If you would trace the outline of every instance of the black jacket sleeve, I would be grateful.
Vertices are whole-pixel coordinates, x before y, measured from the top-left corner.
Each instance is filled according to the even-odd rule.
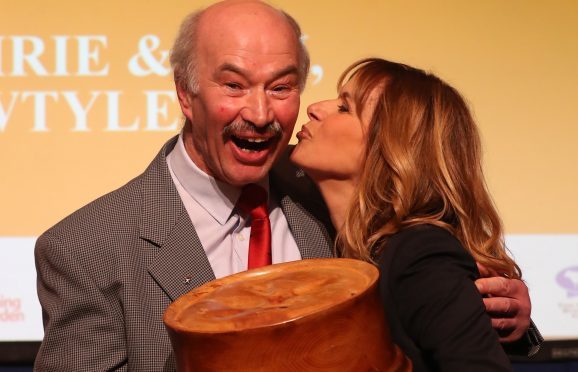
[[[443,229],[429,225],[420,225],[403,230],[389,239],[384,246],[379,260],[381,273],[380,291],[390,323],[398,323],[392,329],[392,337],[408,354],[414,362],[415,370],[450,371],[511,371],[511,366],[486,313],[481,296],[474,283],[479,274],[473,259],[456,238]]]

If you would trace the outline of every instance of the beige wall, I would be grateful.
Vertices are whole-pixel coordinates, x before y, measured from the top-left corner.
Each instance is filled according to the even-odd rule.
[[[336,78],[347,65],[361,57],[380,56],[433,71],[459,89],[470,102],[482,132],[488,182],[509,233],[578,233],[578,64],[578,1],[383,1],[369,0],[347,1],[305,1],[287,0],[273,2],[295,16],[303,28],[313,64],[323,69],[323,78],[316,84],[310,83],[303,96],[302,114],[307,103],[334,96]],[[0,37],[0,100],[5,123],[0,122],[0,236],[36,235],[86,202],[124,183],[143,170],[165,140],[177,130],[147,131],[147,99],[144,91],[173,91],[170,76],[135,76],[128,71],[129,60],[138,54],[139,39],[148,34],[155,35],[161,43],[152,55],[159,60],[170,45],[184,13],[208,1],[122,1],[83,2],[73,1],[29,2],[5,0],[2,5]],[[40,77],[27,65],[24,76],[13,76],[14,36],[31,35],[42,40],[46,51],[38,58],[49,75]],[[92,72],[109,68],[106,76],[75,76],[78,66],[78,36],[105,36],[106,45],[93,39],[89,45],[98,57],[88,61]],[[74,131],[79,125],[64,94],[70,91],[84,106],[99,91],[87,116],[87,131]],[[68,36],[66,62],[70,76],[55,76],[55,35]],[[125,128],[138,121],[133,132],[110,131],[108,96],[113,97],[119,90],[119,121]],[[168,128],[179,118],[178,106],[167,94],[160,94],[159,106],[166,105],[166,116],[156,116],[161,127]],[[34,116],[40,111],[32,98],[43,90],[58,98],[46,100],[45,125]],[[297,127],[307,119],[301,114]],[[7,112],[12,101],[14,105],[8,118]]]

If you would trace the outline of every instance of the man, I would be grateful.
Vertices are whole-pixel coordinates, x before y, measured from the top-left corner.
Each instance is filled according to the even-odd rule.
[[[94,370],[125,370],[150,371],[173,370],[175,366],[168,337],[162,322],[162,314],[170,303],[189,290],[210,280],[248,269],[250,222],[235,206],[244,185],[257,183],[269,192],[269,211],[272,241],[272,263],[332,255],[332,233],[323,205],[306,177],[295,177],[295,168],[288,172],[284,153],[298,114],[300,92],[303,88],[308,69],[307,53],[299,40],[299,27],[289,16],[265,4],[254,1],[226,1],[212,6],[186,19],[176,40],[172,56],[177,94],[186,121],[181,135],[166,144],[144,173],[117,190],[85,206],[49,230],[39,238],[36,248],[39,298],[43,308],[45,335],[34,368],[45,371]],[[503,297],[490,302],[491,311],[513,310],[511,316],[495,327],[508,329],[513,340],[519,338],[529,320],[529,300],[525,286],[520,282],[494,278],[481,283],[485,291]],[[280,159],[280,164],[270,172],[274,162]],[[506,287],[496,291],[495,285]]]

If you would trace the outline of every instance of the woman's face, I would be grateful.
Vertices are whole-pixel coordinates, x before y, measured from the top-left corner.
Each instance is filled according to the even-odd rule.
[[[299,141],[291,156],[291,160],[297,165],[303,169],[315,180],[331,179],[348,180],[355,180],[359,174],[364,150],[365,136],[375,105],[376,89],[370,94],[366,104],[359,117],[353,98],[356,87],[354,78],[342,87],[337,98],[312,104],[306,109],[310,121],[296,134]]]

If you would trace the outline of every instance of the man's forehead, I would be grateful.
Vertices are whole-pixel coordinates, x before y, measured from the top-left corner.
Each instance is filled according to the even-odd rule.
[[[215,33],[205,36],[200,37],[198,43],[200,49],[209,52],[214,52],[224,56],[227,55],[250,59],[257,56],[272,60],[283,59],[298,59],[299,51],[298,41],[296,35],[282,30],[272,30],[253,28],[248,28],[235,32],[227,32]]]
[[[283,77],[292,75],[297,77],[299,73],[298,67],[296,61],[291,61],[287,58],[279,58],[275,63],[267,64],[259,63],[258,69],[256,65],[246,64],[238,59],[234,59],[218,64],[215,70],[215,74],[230,73],[236,74],[247,78],[256,77],[261,77],[267,80],[275,80]]]
[[[198,41],[198,52],[204,54],[203,59],[214,67],[228,64],[240,66],[246,68],[256,68],[250,64],[258,64],[261,69],[266,67],[262,64],[270,65],[273,70],[283,69],[290,65],[298,66],[299,58],[299,48],[297,36],[284,15],[273,9],[268,11],[265,15],[256,17],[253,13],[245,9],[230,15],[232,17],[218,17],[213,20],[206,18],[199,24]]]

